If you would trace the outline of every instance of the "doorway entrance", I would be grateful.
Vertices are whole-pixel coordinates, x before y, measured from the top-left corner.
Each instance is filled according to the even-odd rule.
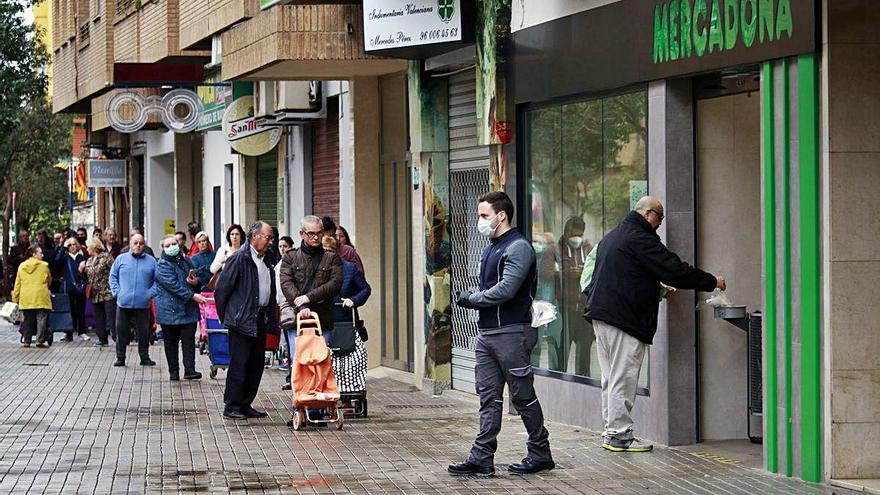
[[[747,312],[760,311],[762,306],[761,195],[761,111],[758,71],[757,67],[739,69],[694,79],[697,194],[697,264],[713,273],[725,275],[728,285],[727,296],[732,304],[745,305]],[[758,339],[757,357],[749,353],[749,332],[715,316],[711,306],[697,311],[697,378],[699,387],[698,418],[698,442],[707,442],[720,450],[760,459],[761,447],[749,443],[749,437],[760,438],[762,421],[760,414],[760,335]],[[757,382],[748,380],[750,376],[758,376]],[[757,392],[758,403],[753,402]]]

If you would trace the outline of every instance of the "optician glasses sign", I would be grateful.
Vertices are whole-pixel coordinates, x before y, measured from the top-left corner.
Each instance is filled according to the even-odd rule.
[[[112,96],[107,102],[105,109],[109,123],[114,130],[124,133],[133,133],[143,128],[151,114],[158,113],[163,123],[168,129],[177,133],[186,133],[195,130],[199,123],[203,112],[203,106],[201,100],[194,91],[183,89],[173,89],[163,96],[145,96],[133,91],[122,91]]]

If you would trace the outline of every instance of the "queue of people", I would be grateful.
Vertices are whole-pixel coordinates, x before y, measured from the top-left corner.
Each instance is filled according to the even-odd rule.
[[[289,236],[278,239],[281,261],[273,264],[270,254],[277,234],[269,223],[257,221],[246,230],[234,224],[226,232],[226,242],[214,252],[207,234],[194,225],[189,225],[191,248],[186,249],[187,235],[170,235],[163,239],[160,261],[149,255],[143,236],[136,231],[111,265],[110,228],[105,234],[106,245],[94,238],[83,253],[78,232],[54,247],[54,259],[61,276],[57,288],[71,295],[72,311],[80,311],[86,283],[92,304],[104,306],[99,342],[116,335],[117,366],[125,366],[126,349],[132,328],[135,332],[142,366],[156,365],[149,357],[150,302],[156,305],[156,320],[166,331],[165,350],[172,381],[179,380],[178,343],[183,347],[184,379],[201,378],[195,367],[195,330],[202,290],[213,287],[219,319],[229,331],[230,363],[225,384],[223,416],[229,419],[263,418],[268,414],[253,407],[263,375],[266,334],[279,326],[289,329],[299,318],[320,317],[326,339],[333,335],[334,321],[357,317],[356,310],[370,295],[362,263],[346,231],[330,219],[308,215],[301,220],[299,248]],[[554,255],[565,274],[561,286],[575,286],[577,293],[562,298],[569,320],[580,316],[591,331],[585,338],[596,341],[601,378],[603,433],[601,447],[614,452],[649,452],[653,446],[636,438],[632,415],[644,353],[655,337],[659,302],[674,297],[678,289],[726,290],[726,280],[691,266],[665,247],[657,233],[664,219],[664,207],[655,197],[642,197],[631,212],[596,244],[583,243],[584,220],[572,217]],[[513,224],[514,204],[504,192],[489,192],[477,201],[478,232],[490,240],[481,260],[479,288],[455,293],[455,305],[478,312],[475,381],[480,400],[479,429],[468,458],[447,468],[450,474],[493,475],[497,438],[501,426],[504,386],[527,431],[527,456],[507,469],[516,474],[534,473],[555,468],[539,398],[535,392],[531,356],[540,336],[532,324],[531,303],[536,300],[539,270],[535,248]],[[54,275],[40,244],[29,245],[27,231],[21,233],[7,260],[16,267],[13,296],[25,314],[25,347],[36,334],[38,346],[45,344],[46,322]],[[591,362],[588,355],[576,358],[579,372],[586,372]],[[108,318],[110,301],[115,301],[115,330]],[[107,276],[109,293],[97,280]],[[44,232],[39,243],[50,244]],[[589,350],[586,340],[575,344]],[[84,332],[84,325],[78,322],[75,330]]]

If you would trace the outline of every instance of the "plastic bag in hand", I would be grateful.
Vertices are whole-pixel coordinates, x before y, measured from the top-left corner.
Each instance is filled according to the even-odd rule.
[[[726,294],[719,289],[715,289],[706,300],[699,303],[697,307],[698,310],[709,308],[722,307],[728,307],[734,305],[729,300]]]
[[[533,302],[532,309],[532,327],[537,328],[549,324],[558,318],[556,307],[552,303],[545,301],[539,300]]]

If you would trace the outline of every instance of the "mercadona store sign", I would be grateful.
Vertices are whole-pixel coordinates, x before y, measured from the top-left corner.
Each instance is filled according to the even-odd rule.
[[[511,59],[517,102],[526,102],[583,92],[601,91],[633,84],[706,72],[814,52],[817,47],[817,0],[621,0],[514,32]],[[566,76],[545,78],[536,83],[534,73],[561,74]]]
[[[734,49],[740,44],[746,48],[752,47],[756,41],[762,44],[792,38],[793,26],[790,0],[780,0],[774,5],[774,0],[726,0],[722,3],[718,0],[674,0],[654,6],[653,61],[659,63],[694,56],[701,57],[705,55]]]

